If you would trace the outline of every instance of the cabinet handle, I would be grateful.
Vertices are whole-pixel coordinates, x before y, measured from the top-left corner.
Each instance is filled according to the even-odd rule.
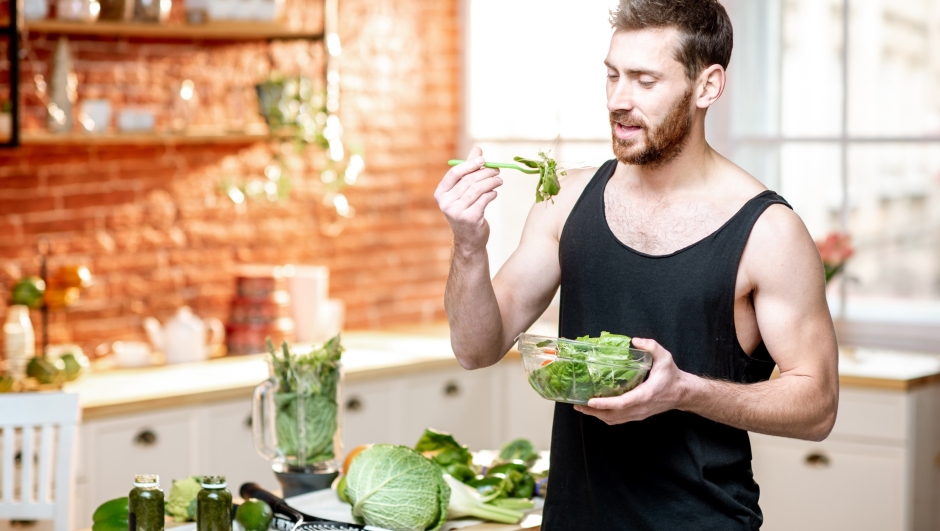
[[[828,468],[831,464],[830,458],[822,453],[815,452],[806,456],[805,460],[805,464],[810,467],[819,469]]]
[[[357,412],[361,411],[364,407],[363,402],[357,397],[353,397],[348,400],[346,404],[346,410],[352,412]]]
[[[253,426],[253,420],[252,415],[249,414],[246,418],[244,422],[244,424],[245,428],[251,430]]]
[[[445,396],[452,397],[459,395],[461,391],[459,385],[454,382],[448,382],[444,388],[444,392]]]
[[[157,442],[157,436],[155,432],[149,429],[144,429],[135,436],[133,440],[134,444],[140,446],[145,447],[154,446]]]
[[[935,466],[938,468],[940,468],[940,452],[937,453],[935,460]]]

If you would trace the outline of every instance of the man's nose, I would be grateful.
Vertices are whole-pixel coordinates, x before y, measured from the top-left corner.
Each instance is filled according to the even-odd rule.
[[[626,111],[630,111],[634,108],[635,104],[633,91],[630,83],[622,78],[608,91],[607,107],[610,112],[619,110]]]

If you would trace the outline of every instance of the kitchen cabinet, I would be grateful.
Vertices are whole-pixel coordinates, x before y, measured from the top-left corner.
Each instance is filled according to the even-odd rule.
[[[161,487],[168,494],[173,479],[179,479],[189,475],[216,474],[226,475],[232,489],[236,489],[243,481],[256,481],[269,488],[277,486],[268,464],[253,451],[250,430],[245,423],[250,411],[250,400],[244,399],[216,404],[176,408],[150,413],[91,420],[83,423],[80,429],[80,444],[76,491],[75,525],[79,528],[88,526],[95,507],[107,500],[126,495],[131,490],[134,474],[153,473],[160,475]]]
[[[761,489],[760,504],[764,514],[764,531],[829,531],[835,529],[851,529],[855,531],[935,531],[940,528],[940,383],[906,388],[902,384],[893,389],[861,388],[842,385],[836,424],[827,440],[818,443],[751,434],[754,476]]]

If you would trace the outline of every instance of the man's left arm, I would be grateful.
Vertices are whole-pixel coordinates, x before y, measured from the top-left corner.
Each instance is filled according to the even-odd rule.
[[[592,399],[587,406],[575,406],[578,410],[612,424],[634,421],[673,409],[684,410],[733,427],[766,434],[819,441],[826,438],[834,425],[838,400],[837,344],[826,299],[822,264],[816,247],[798,216],[784,206],[771,206],[755,224],[741,260],[741,267],[753,287],[753,302],[760,334],[780,373],[779,378],[754,384],[743,384],[702,378],[679,370],[668,351],[651,339],[634,339],[634,346],[652,351],[653,363],[648,379],[635,389],[619,397]]]

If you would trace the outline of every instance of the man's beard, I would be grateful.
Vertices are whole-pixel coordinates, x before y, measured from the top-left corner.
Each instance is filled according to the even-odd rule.
[[[613,152],[618,161],[625,164],[645,166],[661,166],[672,161],[681,153],[692,127],[692,114],[689,110],[692,99],[692,88],[690,87],[659,125],[652,129],[642,121],[631,117],[629,111],[610,111],[610,122],[612,133]],[[637,126],[642,128],[642,135],[646,140],[645,145],[639,146],[641,139],[639,134],[629,140],[624,140],[617,137],[616,130],[616,123],[626,126]]]

